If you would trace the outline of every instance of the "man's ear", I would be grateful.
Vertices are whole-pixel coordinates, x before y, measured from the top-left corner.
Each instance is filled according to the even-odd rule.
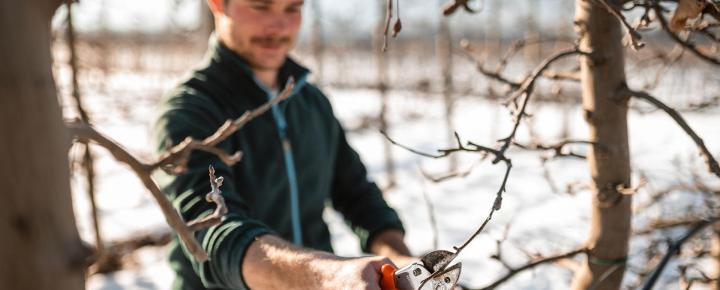
[[[213,14],[217,16],[217,15],[221,15],[225,13],[225,4],[226,0],[206,0],[209,7]]]

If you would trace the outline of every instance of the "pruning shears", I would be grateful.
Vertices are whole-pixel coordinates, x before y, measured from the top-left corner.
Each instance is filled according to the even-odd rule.
[[[457,254],[443,250],[436,250],[421,257],[420,261],[399,269],[389,264],[384,264],[381,268],[381,276],[380,285],[382,290],[452,290],[457,283],[461,272],[461,262],[448,267]]]

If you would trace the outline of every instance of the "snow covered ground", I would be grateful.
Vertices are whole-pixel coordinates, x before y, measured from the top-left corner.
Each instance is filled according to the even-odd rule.
[[[573,195],[564,192],[565,184],[590,180],[587,165],[584,160],[564,158],[549,161],[546,165],[552,179],[561,192],[556,192],[545,177],[539,153],[513,150],[508,153],[514,163],[502,207],[488,227],[459,257],[463,264],[462,282],[471,287],[486,286],[505,272],[503,266],[489,257],[496,252],[496,241],[507,234],[507,241],[502,244],[504,256],[512,266],[525,264],[527,253],[551,254],[565,252],[580,246],[587,236],[591,197],[586,190]],[[447,172],[448,160],[430,160],[393,146],[397,175],[397,186],[385,192],[389,203],[398,210],[407,228],[407,241],[412,251],[418,255],[433,250],[433,233],[423,191],[433,203],[438,229],[438,247],[445,250],[460,245],[479,225],[485,217],[502,179],[504,165],[479,164],[468,177],[437,183],[424,180],[419,169],[436,174]],[[690,181],[692,171],[707,177],[696,147],[675,123],[661,112],[642,114],[632,112],[629,119],[633,169],[635,173],[643,171],[657,188],[680,180]],[[105,240],[116,240],[144,232],[161,230],[167,227],[155,203],[129,169],[113,160],[103,149],[96,148],[98,173],[97,197]],[[448,146],[448,129],[444,126],[443,107],[440,96],[422,96],[408,92],[395,92],[390,95],[391,136],[399,142],[427,152]],[[151,148],[148,136],[156,99],[126,100],[126,107],[107,97],[90,95],[86,98],[96,117],[97,127],[139,156],[149,156]],[[511,119],[506,109],[498,103],[464,96],[456,102],[455,127],[462,139],[491,146],[510,131]],[[93,276],[88,279],[87,289],[169,289],[173,274],[165,262],[165,248],[145,248],[135,254],[136,264],[114,274]],[[530,123],[524,123],[518,135],[518,142],[529,143],[529,125],[546,144],[560,139],[563,114],[568,113],[570,138],[587,139],[587,131],[580,108],[555,104],[532,104],[529,111],[533,116]],[[380,101],[376,91],[326,89],[337,115],[348,129],[359,126],[363,118],[379,111]],[[385,140],[376,128],[351,133],[348,138],[368,166],[370,174],[381,186],[387,184],[383,148]],[[552,265],[540,267],[517,276],[505,284],[501,289],[565,289],[573,274],[566,268]],[[689,123],[704,139],[708,147],[716,156],[720,155],[720,138],[717,112],[685,114]],[[338,254],[348,256],[360,255],[358,243],[337,213],[328,210],[325,216],[333,235],[333,244]],[[83,177],[73,176],[74,201],[79,228],[84,239],[93,242],[89,205],[85,195]],[[631,265],[645,263],[640,254],[646,246],[646,238],[632,241]],[[641,228],[650,217],[669,213],[668,208],[654,207],[636,218],[635,224]],[[458,159],[461,169],[470,167],[478,158],[477,154],[460,153]],[[672,289],[678,287],[672,274],[677,266],[670,265],[661,289]],[[676,211],[686,204],[698,206],[678,195],[667,200]],[[638,204],[648,197],[642,190],[636,198]],[[572,146],[573,152],[586,152],[583,146]],[[639,180],[636,173],[632,182]]]

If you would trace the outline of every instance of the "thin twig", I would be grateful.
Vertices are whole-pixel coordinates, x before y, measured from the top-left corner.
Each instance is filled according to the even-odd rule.
[[[223,151],[214,147],[231,135],[242,128],[249,122],[267,111],[275,104],[290,97],[294,88],[294,81],[291,76],[280,94],[254,110],[248,111],[235,120],[228,120],[213,134],[201,141],[186,138],[182,143],[175,146],[162,155],[158,161],[151,163],[142,162],[113,140],[97,131],[92,125],[81,121],[66,122],[66,126],[74,138],[81,142],[86,143],[92,141],[105,148],[118,160],[128,165],[152,194],[159,206],[171,228],[175,230],[183,243],[196,260],[203,261],[208,260],[208,255],[193,236],[192,232],[216,225],[221,222],[227,212],[227,209],[219,189],[223,181],[222,177],[216,179],[212,165],[209,169],[211,191],[206,197],[207,201],[216,203],[216,209],[212,214],[197,219],[186,224],[167,198],[162,192],[151,176],[152,172],[159,168],[167,169],[174,168],[171,172],[179,172],[178,168],[185,168],[192,150],[203,150],[218,155],[223,161],[231,163],[240,159],[240,154],[228,155]]]
[[[482,163],[486,159],[488,155],[486,152],[481,152],[480,158],[478,159],[465,169],[461,170],[454,171],[437,176],[433,176],[422,168],[420,168],[420,172],[424,178],[434,183],[438,183],[455,178],[460,178],[468,176],[478,164]]]
[[[675,42],[681,45],[687,49],[700,58],[704,60],[709,63],[716,65],[720,65],[720,59],[714,58],[699,51],[697,47],[692,43],[688,41],[682,39],[674,32],[669,28],[667,20],[664,15],[661,7],[658,1],[654,0],[650,0],[651,5],[662,28]]]
[[[82,122],[68,122],[66,125],[72,134],[78,141],[86,143],[92,141],[107,149],[117,160],[128,165],[151,193],[155,199],[164,215],[169,225],[178,235],[194,258],[199,261],[206,261],[209,257],[195,238],[181,217],[151,177],[150,172],[146,170],[146,165],[141,162],[131,154],[111,139],[101,134],[90,125]]]
[[[188,223],[188,228],[193,232],[219,224],[222,222],[228,212],[227,207],[221,193],[220,188],[223,184],[224,178],[215,176],[215,171],[213,167],[209,165],[209,175],[211,190],[206,196],[206,201],[211,202],[216,204],[216,208],[213,213],[203,218]]]
[[[94,157],[88,145],[81,146],[82,163],[85,170],[87,189],[87,195],[89,199],[91,207],[91,212],[97,252],[94,263],[103,263],[105,255],[105,248],[100,227],[100,220],[97,205],[95,191],[95,180]],[[76,37],[72,15],[73,13],[72,0],[68,0],[65,4],[67,11],[67,16],[66,20],[67,26],[67,43],[70,54],[69,62],[72,73],[72,96],[75,102],[75,107],[82,121],[88,123],[90,122],[89,115],[84,107],[80,91],[78,57],[76,45]]]
[[[693,226],[686,234],[676,241],[671,243],[668,248],[667,253],[663,257],[661,261],[655,269],[652,274],[643,287],[642,290],[651,290],[655,284],[670,260],[673,256],[679,253],[682,245],[704,229],[720,220],[720,219],[716,218],[712,218],[714,219],[705,220],[698,223]]]
[[[581,159],[586,159],[586,156],[572,152],[566,152],[565,150],[568,145],[574,145],[579,144],[599,146],[599,143],[590,141],[578,140],[564,140],[550,145],[535,143],[527,144],[527,145],[514,142],[513,141],[512,145],[520,148],[525,150],[548,151],[552,151],[554,155],[551,157],[573,157]]]
[[[606,9],[609,13],[616,17],[625,27],[627,29],[628,33],[633,49],[637,51],[645,45],[642,41],[641,43],[642,36],[627,22],[627,20],[616,6],[610,4],[605,0],[595,0],[602,4]]]
[[[577,47],[567,50],[563,50],[545,59],[522,84],[510,98],[516,98],[524,93],[525,97],[522,106],[515,116],[515,122],[513,129],[507,137],[498,141],[502,144],[496,149],[469,142],[465,145],[463,145],[458,134],[455,133],[457,144],[455,148],[439,149],[437,154],[431,154],[420,151],[401,144],[395,141],[384,132],[381,132],[391,143],[402,148],[419,155],[435,159],[444,157],[457,152],[483,152],[495,156],[491,163],[496,165],[499,161],[505,163],[506,167],[505,173],[502,182],[487,216],[480,226],[462,245],[454,247],[455,252],[445,260],[443,264],[429,277],[421,282],[420,289],[429,280],[443,274],[446,268],[462,251],[471,242],[477,237],[491,220],[495,212],[500,210],[502,206],[503,194],[506,191],[507,183],[512,166],[512,161],[504,155],[514,140],[518,128],[523,116],[526,115],[525,111],[534,87],[535,82],[552,63],[564,57],[571,55],[582,55],[589,56],[589,53],[581,51]]]
[[[579,48],[575,47],[574,48],[557,52],[544,60],[523,83],[521,87],[512,94],[504,103],[508,104],[511,102],[515,103],[520,96],[525,96],[520,109],[515,114],[515,122],[511,133],[506,137],[498,141],[504,142],[504,143],[500,150],[505,151],[511,144],[514,140],[518,128],[522,119],[526,114],[526,109],[533,92],[535,83],[545,70],[554,62],[565,57],[573,55],[583,55],[588,56],[591,54],[581,51]]]
[[[703,156],[707,165],[709,171],[720,178],[720,166],[704,143],[703,139],[699,137],[696,133],[688,124],[682,116],[675,110],[656,98],[646,92],[630,90],[628,87],[623,87],[621,91],[621,96],[629,96],[641,99],[648,102],[667,113],[691,138],[695,144],[699,147],[701,155]]]
[[[388,40],[389,28],[392,17],[392,10],[393,6],[392,1],[394,0],[386,0],[386,17],[385,21],[383,34],[384,36],[384,40],[382,50],[384,53],[387,49],[388,43]]]
[[[471,61],[475,62],[477,71],[489,78],[496,80],[511,87],[513,89],[518,89],[521,84],[508,79],[502,75],[499,69],[492,71],[489,69],[484,67],[482,60],[472,54],[472,47],[468,40],[463,40],[460,45],[462,49],[463,55],[467,57]]]
[[[430,198],[426,188],[425,183],[421,180],[422,190],[422,194],[428,213],[433,238],[432,241],[432,249],[437,249],[439,242],[439,232],[435,212],[432,200]]]
[[[247,111],[238,118],[234,120],[227,120],[215,133],[201,141],[188,137],[182,142],[174,146],[161,155],[157,162],[147,165],[147,170],[152,171],[156,169],[161,168],[171,173],[176,174],[184,172],[191,152],[194,150],[202,150],[213,154],[219,157],[225,164],[232,165],[239,161],[242,157],[241,152],[236,152],[232,155],[228,154],[215,146],[237,131],[243,128],[246,124],[269,110],[274,105],[290,97],[294,88],[294,80],[291,76],[287,82],[285,87],[280,94],[252,111]]]
[[[579,248],[566,253],[559,254],[547,257],[541,258],[516,268],[510,268],[508,272],[503,276],[498,279],[494,282],[487,286],[476,289],[479,290],[491,290],[496,288],[502,284],[509,280],[516,275],[528,270],[544,264],[551,263],[561,260],[571,258],[579,254],[587,252],[587,248]],[[471,288],[466,290],[472,290]]]
[[[444,17],[445,16],[447,16],[451,15],[457,11],[457,9],[462,7],[466,11],[470,13],[476,13],[480,10],[475,10],[470,7],[469,2],[473,0],[450,0],[450,1],[443,5],[442,9]],[[476,1],[480,1],[482,0],[478,0]]]

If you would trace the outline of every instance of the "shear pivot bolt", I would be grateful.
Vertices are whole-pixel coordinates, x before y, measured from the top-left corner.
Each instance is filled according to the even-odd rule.
[[[417,268],[413,270],[413,274],[414,276],[418,276],[421,275],[421,270],[418,268]]]
[[[449,277],[445,277],[444,280],[445,283],[450,284],[451,283],[451,279]]]

